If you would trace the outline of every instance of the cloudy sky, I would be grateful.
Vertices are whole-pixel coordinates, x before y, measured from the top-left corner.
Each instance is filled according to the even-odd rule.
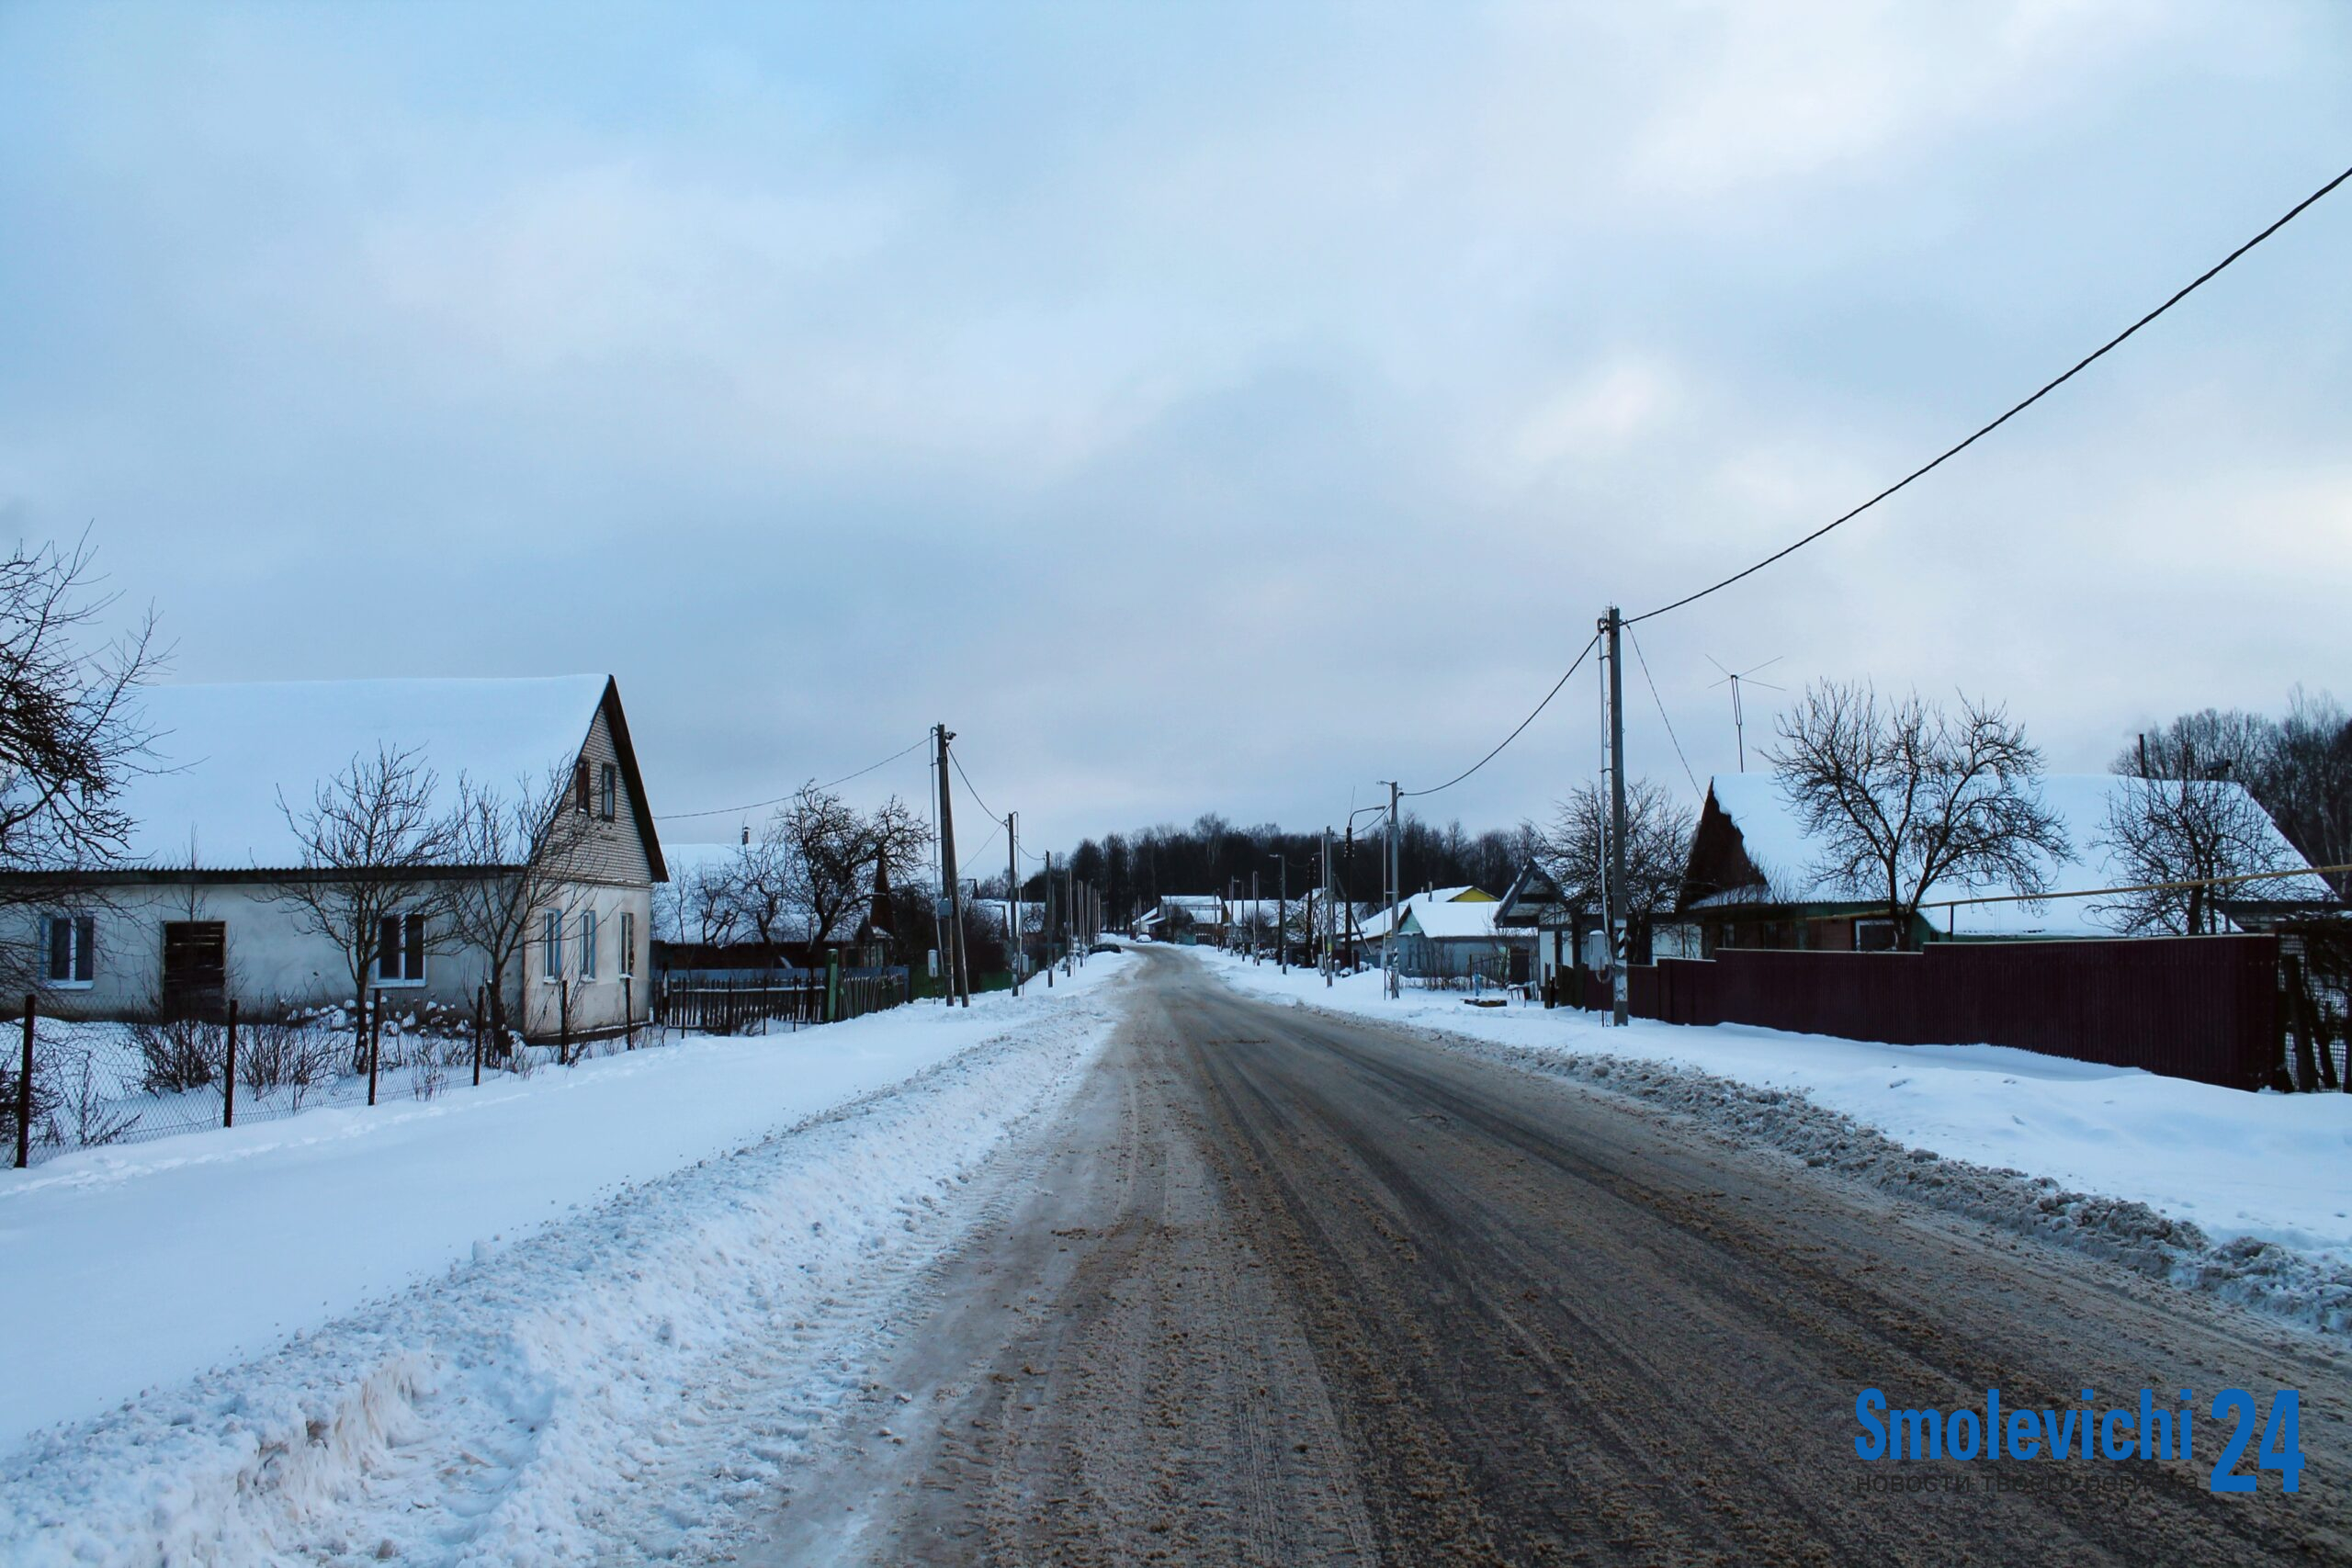
[[[974,6],[0,8],[0,527],[35,540],[91,530],[118,588],[163,612],[183,680],[610,671],[619,675],[658,811],[728,806],[851,772],[949,722],[975,782],[1039,844],[1212,810],[1309,828],[1374,797],[1378,778],[1432,784],[1474,761],[1549,688],[1609,602],[1649,609],[1840,513],[2055,373],[2352,162],[2352,6],[2274,1],[1913,5]],[[2096,767],[2147,721],[2205,704],[2280,706],[2294,682],[2352,692],[2352,186],[2047,404],[1896,501],[1747,584],[1641,629],[1658,694],[1628,692],[1634,767],[1680,781],[1661,704],[1698,778],[1735,766],[1729,701],[1710,661],[2006,699],[2061,768]],[[1515,748],[1424,810],[1481,827],[1534,814],[1598,764],[1598,693],[1583,672]],[[922,791],[919,753],[846,788]],[[732,837],[732,817],[673,822],[678,839]],[[1751,742],[1778,698],[1753,693]]]

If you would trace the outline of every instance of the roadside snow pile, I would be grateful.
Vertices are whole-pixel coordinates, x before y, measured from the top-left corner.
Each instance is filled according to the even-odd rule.
[[[2075,1250],[2312,1326],[2337,1333],[2352,1327],[2352,1269],[2245,1235],[2216,1246],[2196,1224],[2168,1217],[2141,1201],[2064,1190],[2052,1179],[1986,1167],[1904,1145],[1841,1112],[1820,1107],[1801,1093],[1747,1086],[1690,1067],[1588,1054],[1544,1051],[1452,1034],[1449,1044],[1527,1069],[1589,1083],[1695,1119],[1748,1143],[1767,1145],[1894,1194]]]
[[[1239,988],[1360,1019],[1393,1022],[1505,1064],[1600,1086],[1909,1198],[2328,1331],[2352,1330],[2352,1096],[2252,1094],[1998,1047],[1904,1047],[1740,1027],[1689,1028],[1638,1021],[1623,1032],[1578,1010],[1464,1007],[1461,993],[1413,992],[1388,1001],[1372,975],[1325,987],[1318,975],[1207,954],[1218,973]]]
[[[1113,1010],[1088,987],[1061,990],[1046,1005],[972,1010],[957,1021],[993,1023],[988,1037],[896,1084],[743,1141],[521,1237],[489,1235],[445,1271],[303,1333],[261,1359],[146,1393],[90,1422],[42,1431],[0,1463],[0,1560],[14,1564],[309,1562],[561,1562],[670,1551],[743,1495],[769,1496],[768,1479],[854,1382],[860,1343],[888,1307],[876,1292],[928,1258],[967,1219],[963,1188],[1018,1128],[1058,1104],[1108,1032]],[[746,1357],[792,1399],[721,1478],[691,1453],[710,1390]],[[799,1039],[845,1051],[865,1026],[939,1031],[944,1009],[811,1031]],[[644,1488],[671,1494],[673,1522],[646,1539]],[[177,1281],[130,1269],[117,1288],[171,1297]],[[505,1146],[505,1168],[520,1180],[534,1148]],[[396,1213],[404,1196],[389,1181],[376,1201]],[[364,1231],[371,1213],[356,1207],[341,1222]],[[480,1172],[493,1201],[498,1174]]]

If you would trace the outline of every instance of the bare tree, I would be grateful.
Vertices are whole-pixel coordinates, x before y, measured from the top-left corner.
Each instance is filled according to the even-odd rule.
[[[395,922],[404,944],[413,932],[433,946],[447,946],[451,821],[435,811],[436,776],[422,763],[420,751],[379,745],[374,756],[357,755],[332,779],[316,784],[311,803],[299,811],[279,795],[279,807],[300,845],[300,872],[280,884],[279,900],[292,907],[300,929],[331,942],[345,960],[358,1011],[356,1061],[365,1067],[367,993],[386,951],[387,922]]]
[[[932,837],[923,820],[895,795],[872,813],[862,813],[812,784],[804,786],[776,816],[770,832],[790,853],[797,870],[798,894],[809,942],[821,942],[836,935],[849,913],[871,897],[878,871],[894,882],[906,880],[917,872]]]
[[[2290,694],[2288,716],[2280,726],[2268,767],[2259,781],[2247,781],[2287,838],[2313,865],[2352,864],[2352,720],[2330,694],[2312,697],[2299,688]],[[2337,873],[2328,878],[2341,897],[2352,897],[2352,874]]]
[[[681,941],[690,940],[707,945],[722,945],[731,941],[741,919],[733,864],[704,863],[694,864],[675,879]]]
[[[0,906],[51,902],[75,874],[120,863],[133,825],[121,789],[129,779],[155,771],[150,734],[136,708],[136,692],[158,671],[163,660],[151,611],[119,636],[107,639],[96,630],[118,599],[98,591],[94,552],[85,536],[69,548],[17,545],[0,562],[0,871],[50,874],[39,878],[12,877],[0,894]],[[0,981],[15,990],[39,971],[39,943],[11,923],[0,948]]]
[[[2159,779],[2206,778],[2233,779],[2252,789],[2269,772],[2278,746],[2279,727],[2267,716],[2236,709],[2208,709],[2180,715],[2162,729],[2142,735],[2116,757],[2111,767],[2116,773]]]
[[[506,983],[510,972],[517,974],[535,913],[558,901],[572,870],[572,853],[592,835],[594,815],[571,809],[571,774],[568,766],[558,765],[537,779],[524,774],[504,793],[459,774],[456,805],[447,824],[447,859],[470,874],[447,883],[446,907],[450,944],[480,954],[483,965],[491,1035],[503,1052],[507,1037]]]
[[[1646,952],[1655,919],[1674,911],[1688,865],[1695,817],[1691,807],[1676,800],[1669,790],[1645,778],[1628,782],[1627,792],[1626,874],[1626,938],[1632,956]],[[1600,910],[1606,879],[1608,798],[1598,786],[1588,783],[1556,804],[1550,829],[1534,837],[1535,852],[1572,908]]]
[[[2001,708],[1961,697],[1956,713],[1914,695],[1883,703],[1868,683],[1822,682],[1811,687],[1778,725],[1779,743],[1767,752],[1804,829],[1822,851],[1815,874],[1862,897],[1882,897],[1898,946],[1909,947],[1919,906],[1930,888],[2000,886],[2028,896],[2048,892],[2050,867],[2072,857],[2064,825],[2040,798],[2041,755]]]
[[[761,944],[769,944],[782,940],[786,919],[805,911],[809,902],[804,868],[783,813],[778,814],[758,839],[742,846],[729,872],[731,897],[738,919]]]
[[[2159,886],[2295,868],[2296,859],[2260,805],[2232,776],[2242,772],[2257,775],[2268,770],[2270,745],[2260,738],[2265,721],[2206,711],[2177,722],[2155,744],[2141,743],[2118,755],[2115,770],[2128,778],[2110,801],[2097,843],[2113,856],[2124,879],[2147,890],[2118,896],[2100,911],[2125,931],[2197,935],[2221,931],[2228,924],[2219,907],[2230,891],[2205,886]],[[2212,743],[2219,756],[2199,749]]]

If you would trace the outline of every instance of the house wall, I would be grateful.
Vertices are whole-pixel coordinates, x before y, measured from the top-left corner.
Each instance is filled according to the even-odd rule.
[[[591,795],[588,830],[565,847],[560,865],[566,878],[530,920],[519,968],[507,981],[510,1012],[526,1036],[536,1041],[609,1030],[650,1018],[650,944],[653,937],[650,859],[641,834],[626,769],[617,769],[618,756],[606,708],[600,704],[579,756],[590,765]],[[564,934],[560,964],[552,964],[544,935],[544,916],[551,910],[561,917]],[[582,932],[589,915],[594,914],[598,942],[594,974],[582,974]],[[609,764],[616,767],[616,807],[609,821],[602,816],[602,769]],[[631,916],[634,934],[630,952],[621,948],[622,916]],[[564,809],[576,809],[569,795]]]
[[[547,908],[561,915],[564,933],[560,963],[552,963],[540,918],[535,917],[528,931],[519,976],[510,982],[509,998],[526,1035],[534,1040],[554,1039],[567,1030],[575,1035],[618,1028],[630,1017],[642,1022],[650,1014],[651,898],[650,885],[628,886],[577,883],[565,885]],[[582,973],[585,916],[594,914],[598,950],[594,976]],[[622,916],[633,915],[633,949],[621,947]]]
[[[618,768],[617,753],[605,708],[600,704],[579,757],[590,765],[591,806],[587,832],[567,847],[561,870],[582,883],[620,886],[650,886],[650,861],[638,826],[635,800],[630,795],[627,771]],[[616,807],[611,821],[602,818],[602,769],[612,764],[616,770]],[[564,809],[573,809],[572,800],[567,795]]]
[[[1512,951],[1526,949],[1531,943],[1522,937],[1433,938],[1409,931],[1397,938],[1399,973],[1415,977],[1467,977],[1475,972],[1500,980],[1510,974]]]
[[[187,919],[220,921],[225,929],[230,994],[248,1012],[347,1004],[355,993],[343,953],[334,942],[303,928],[301,917],[270,885],[241,883],[117,888],[103,905],[61,898],[56,907],[15,910],[15,939],[38,956],[43,914],[88,914],[96,922],[96,959],[89,985],[40,982],[40,1006],[52,1016],[92,1019],[145,1015],[160,1002],[164,923]],[[531,921],[519,969],[506,980],[511,1017],[530,1039],[555,1038],[568,1016],[572,1033],[593,1032],[650,1017],[650,886],[564,884],[549,905],[564,921],[563,986],[549,974],[540,919]],[[424,982],[376,982],[392,1009],[431,1004],[469,1010],[487,978],[486,964],[473,951],[429,952]],[[594,976],[582,975],[583,916],[594,912],[599,947]],[[633,951],[621,948],[623,914],[633,915]]]
[[[134,886],[111,888],[103,903],[61,898],[54,908],[32,908],[15,912],[29,951],[39,953],[40,919],[48,913],[85,913],[96,921],[93,979],[87,986],[42,982],[36,987],[43,1008],[61,1018],[117,1018],[146,1014],[159,1004],[163,972],[163,935],[166,921],[219,920],[225,928],[229,994],[248,1012],[345,1004],[354,1000],[354,987],[341,949],[326,938],[304,929],[300,915],[271,884],[242,883]],[[424,983],[386,983],[387,1006],[412,1006],[426,1001],[469,1008],[484,975],[480,959],[471,953],[428,953]]]

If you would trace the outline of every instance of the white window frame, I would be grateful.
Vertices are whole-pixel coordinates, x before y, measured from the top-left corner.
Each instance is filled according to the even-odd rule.
[[[580,945],[578,979],[583,983],[593,983],[598,979],[598,922],[596,910],[591,907],[582,909],[581,916]]]
[[[620,915],[620,967],[616,978],[623,980],[632,980],[635,976],[635,916],[632,910],[623,910]]]
[[[95,918],[90,915],[60,911],[48,913],[41,918],[41,983],[45,988],[62,990],[87,990],[95,987],[96,964]],[[67,976],[52,977],[50,973],[56,928],[62,923],[68,933]]]
[[[597,814],[601,820],[611,822],[616,820],[618,795],[618,776],[616,763],[606,761],[599,765],[597,794]]]
[[[564,948],[563,921],[561,910],[549,908],[542,911],[542,933],[541,937],[543,984],[558,985],[563,978]]]
[[[379,936],[379,949],[372,985],[376,989],[417,989],[427,986],[429,972],[429,949],[424,940],[426,916],[413,910],[400,910],[382,918],[388,920],[400,920],[402,942],[400,955],[401,973],[388,976],[384,972],[386,953]],[[407,973],[407,963],[413,957],[416,972],[413,976]]]

